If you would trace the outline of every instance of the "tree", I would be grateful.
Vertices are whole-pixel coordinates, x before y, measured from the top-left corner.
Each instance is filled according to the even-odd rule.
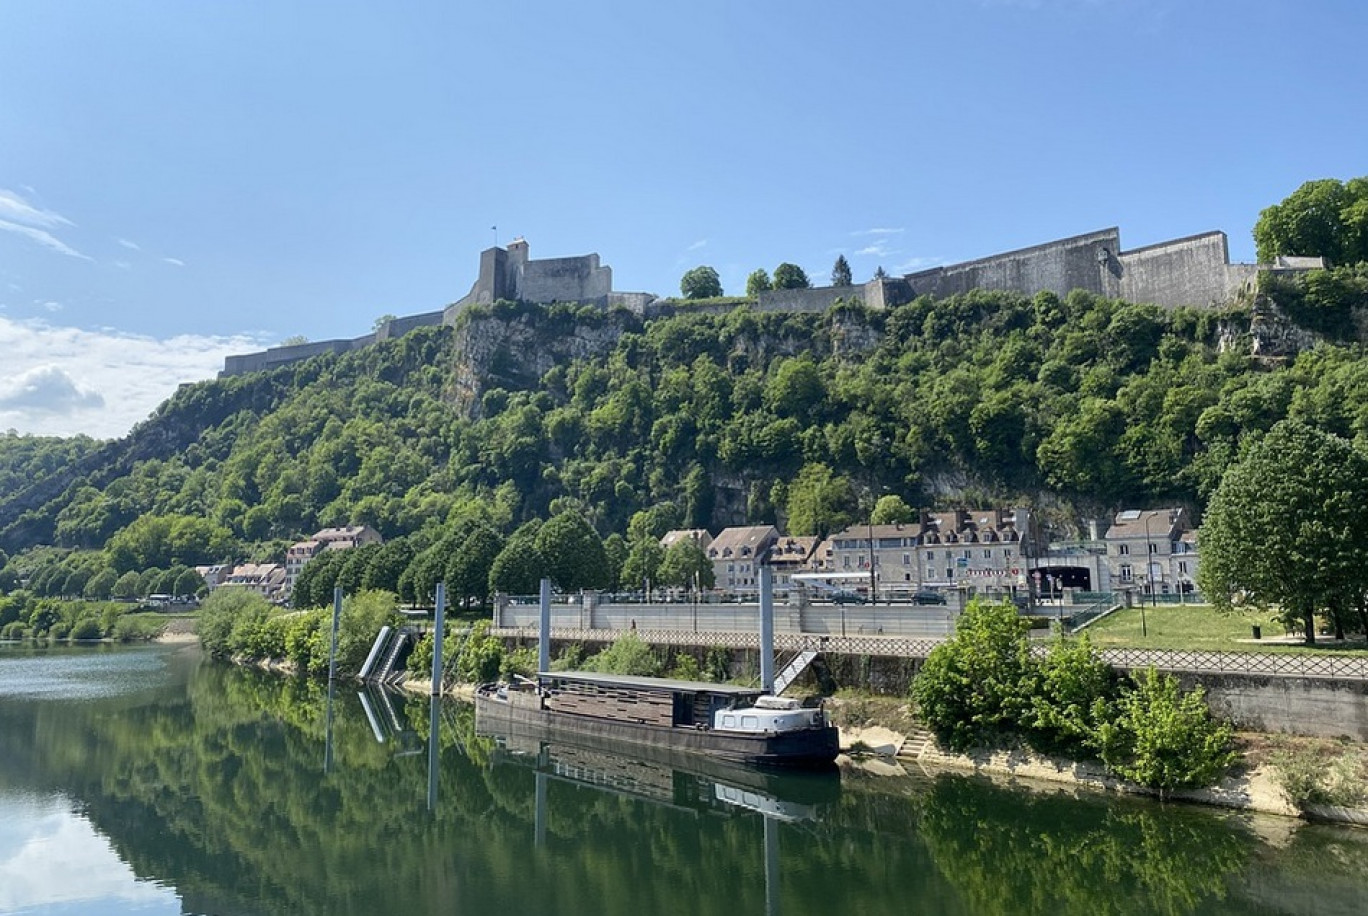
[[[835,287],[848,287],[852,285],[852,276],[850,266],[843,254],[839,254],[833,266],[831,277],[831,285]]]
[[[759,268],[748,275],[746,285],[746,298],[756,299],[761,292],[770,291],[773,287],[769,274],[765,269]]]
[[[611,584],[606,577],[608,563],[602,541],[587,520],[577,512],[565,511],[553,517],[542,526],[536,537],[536,546],[545,564],[545,572],[559,588],[565,591],[605,587]]]
[[[681,292],[685,299],[693,300],[719,297],[723,295],[723,291],[720,279],[716,270],[709,266],[703,265],[687,271],[682,277],[680,286]]]
[[[542,524],[537,520],[533,520],[518,528],[511,536],[491,566],[489,576],[489,591],[514,595],[533,595],[538,593],[540,579],[547,575],[546,564],[537,546],[537,536]]]
[[[1177,789],[1213,784],[1237,757],[1231,749],[1232,727],[1213,718],[1201,687],[1182,692],[1175,677],[1148,669],[1133,676],[1134,686],[1124,692],[1118,702],[1116,720],[1100,724],[1096,738],[1103,760],[1112,771],[1132,781],[1165,792]]]
[[[131,570],[119,576],[113,587],[111,594],[113,598],[124,600],[132,600],[139,596],[140,576],[137,572]]]
[[[487,602],[489,595],[490,570],[504,547],[504,539],[488,525],[480,524],[466,536],[447,558],[445,569],[446,582],[449,600],[474,599],[476,603],[483,605]]]
[[[825,464],[811,463],[804,465],[789,489],[787,502],[788,528],[791,534],[824,536],[850,524],[854,519],[857,508],[857,498],[849,478],[836,474]]]
[[[907,524],[913,522],[917,517],[916,511],[905,502],[902,497],[895,494],[888,494],[880,497],[876,503],[871,515],[871,523],[876,525],[897,524]]]
[[[1368,458],[1346,441],[1296,420],[1283,420],[1226,471],[1212,497],[1199,533],[1202,560],[1197,572],[1198,586],[1217,608],[1227,610],[1240,601],[1262,608],[1278,607],[1285,622],[1302,625],[1307,643],[1315,642],[1315,615],[1319,612],[1336,612],[1359,604],[1368,591],[1368,516],[1362,509],[1368,502]]]
[[[775,289],[798,289],[809,288],[811,284],[805,272],[799,266],[786,262],[779,265],[773,273],[773,284]]]
[[[113,595],[113,591],[118,579],[118,575],[113,569],[105,568],[86,582],[83,596],[92,600],[107,600]]]
[[[1368,260],[1368,177],[1359,177],[1343,183],[1335,179],[1307,181],[1280,203],[1262,210],[1253,231],[1259,261],[1266,263],[1281,255],[1324,257],[1331,265],[1343,265]]]
[[[1026,635],[1029,624],[1011,604],[988,604],[976,599],[967,606],[950,638],[933,649],[910,688],[920,717],[937,738],[953,750],[962,751],[979,744],[992,744],[1019,728],[1030,706],[1035,669]]]
[[[619,584],[625,588],[645,588],[647,583],[659,583],[659,569],[664,559],[665,551],[657,538],[648,534],[633,540],[629,545],[627,556],[622,566]]]
[[[693,588],[696,584],[701,589],[711,589],[715,584],[715,573],[713,565],[706,553],[693,539],[681,539],[665,551],[657,572],[660,585]]]

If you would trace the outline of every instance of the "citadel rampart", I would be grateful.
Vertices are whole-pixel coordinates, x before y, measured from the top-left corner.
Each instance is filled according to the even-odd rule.
[[[840,300],[860,300],[869,308],[890,308],[926,294],[937,299],[981,289],[1015,292],[1030,296],[1046,290],[1063,297],[1076,288],[1103,296],[1165,307],[1216,307],[1233,300],[1261,271],[1305,270],[1323,266],[1319,259],[1297,259],[1272,265],[1230,264],[1226,234],[1214,231],[1123,252],[1118,229],[1114,227],[987,257],[852,286],[766,291],[748,306],[760,312],[820,313]],[[545,304],[577,302],[607,308],[620,305],[648,318],[673,313],[674,307],[650,294],[613,291],[611,267],[601,265],[598,254],[531,261],[527,242],[519,237],[505,249],[496,247],[481,252],[479,276],[466,296],[442,310],[389,321],[375,333],[350,340],[330,340],[269,349],[259,353],[227,357],[222,377],[281,366],[318,355],[358,349],[425,325],[452,324],[467,306],[509,300]],[[722,313],[738,306],[730,304],[697,305],[699,312]]]

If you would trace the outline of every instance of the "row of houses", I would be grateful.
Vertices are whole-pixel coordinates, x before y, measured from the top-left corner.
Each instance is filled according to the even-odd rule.
[[[1132,589],[1147,595],[1192,592],[1198,559],[1195,534],[1185,508],[1126,510],[1115,514],[1103,532],[1099,525],[1089,540],[1074,542],[1046,541],[1031,510],[1019,507],[1008,509],[963,509],[941,512],[923,511],[914,523],[853,525],[826,538],[786,536],[770,525],[726,528],[715,536],[703,529],[670,531],[661,541],[666,548],[681,540],[693,540],[713,563],[716,587],[733,595],[757,592],[760,565],[771,566],[776,589],[791,589],[799,576],[882,596],[895,596],[903,592],[955,589],[974,594],[1057,594],[1066,589],[1103,592]]]
[[[311,537],[287,548],[285,563],[251,563],[247,564],[199,566],[195,569],[204,579],[210,591],[222,586],[233,586],[245,588],[276,602],[287,600],[303,567],[312,559],[326,550],[343,550],[384,541],[379,532],[368,526],[325,527]]]

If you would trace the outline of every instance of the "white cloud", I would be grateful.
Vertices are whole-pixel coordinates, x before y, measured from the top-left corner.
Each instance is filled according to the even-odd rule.
[[[183,267],[185,266],[185,262],[179,259],[171,257],[162,258],[163,262],[174,266]]]
[[[136,242],[123,238],[119,238],[116,240],[119,245],[131,250],[138,251],[142,249]]]
[[[701,239],[689,245],[686,251],[694,251],[702,249],[708,245],[708,239]]]
[[[216,337],[188,335],[159,339],[108,329],[92,330],[55,326],[38,320],[18,321],[0,315],[0,351],[6,354],[6,379],[0,382],[0,430],[13,428],[22,433],[68,436],[82,433],[99,438],[121,437],[172,394],[180,384],[212,378],[221,370],[225,356],[261,349],[264,340],[251,336]]]
[[[132,265],[129,261],[121,259],[117,259],[112,262],[113,266],[119,269],[127,271],[132,269]]]
[[[896,252],[883,242],[877,242],[855,252],[859,256],[886,257]]]
[[[0,411],[22,411],[40,415],[48,414],[69,415],[80,410],[104,407],[104,398],[97,392],[80,389],[64,369],[54,364],[36,367],[6,381],[0,381]]]
[[[89,257],[71,248],[50,233],[42,229],[13,222],[0,218],[0,230],[16,233],[27,237],[43,246],[48,247],[65,255],[85,260],[91,260]]]
[[[56,313],[62,311],[64,307],[63,304],[54,300],[48,300],[41,303],[42,307],[47,311],[51,313]]]
[[[871,229],[862,230],[850,233],[853,236],[873,236],[898,234],[904,232],[904,228],[869,228]]]
[[[28,226],[53,227],[60,225],[73,225],[71,221],[54,212],[41,209],[33,205],[14,192],[0,188],[0,219],[11,220]]]

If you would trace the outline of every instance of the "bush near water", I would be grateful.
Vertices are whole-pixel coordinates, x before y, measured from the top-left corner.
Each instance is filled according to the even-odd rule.
[[[1027,625],[1011,605],[974,602],[967,607],[953,636],[933,651],[910,689],[922,719],[944,745],[955,751],[1010,746],[1023,742],[1039,752],[1100,759],[1115,775],[1162,792],[1211,784],[1234,762],[1231,727],[1212,718],[1201,689],[1184,692],[1173,677],[1149,669],[1123,681],[1102,662],[1084,636],[1076,641],[1055,640],[1043,656],[1035,654],[1027,637]]]

